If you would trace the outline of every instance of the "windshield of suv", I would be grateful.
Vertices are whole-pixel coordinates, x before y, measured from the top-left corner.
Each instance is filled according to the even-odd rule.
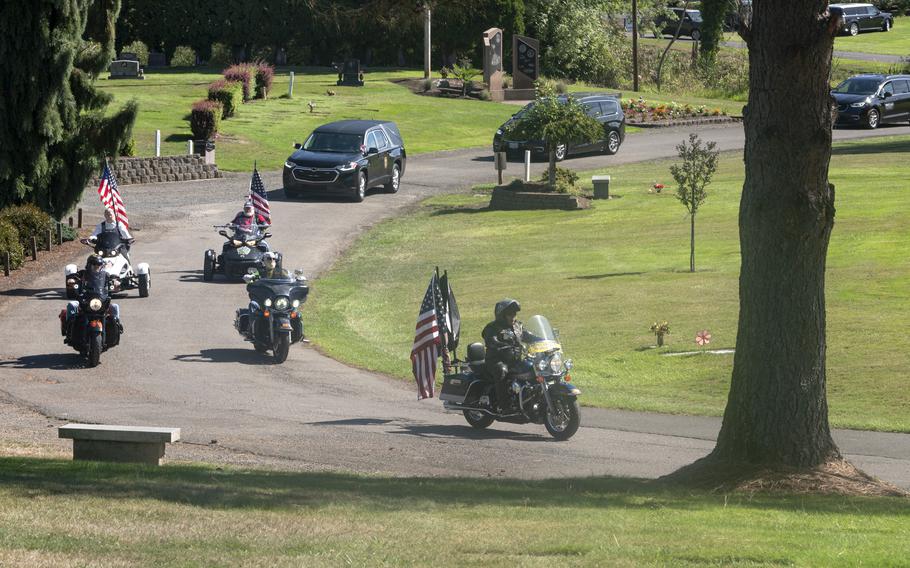
[[[880,81],[878,78],[859,78],[855,77],[846,80],[837,86],[833,91],[834,93],[849,94],[868,95],[873,94],[877,91]]]
[[[314,132],[303,145],[303,149],[311,151],[320,152],[355,153],[361,151],[363,140],[362,135],[330,132]]]
[[[692,21],[697,22],[701,22],[702,20],[701,14],[699,10],[688,10],[687,9],[686,14]]]

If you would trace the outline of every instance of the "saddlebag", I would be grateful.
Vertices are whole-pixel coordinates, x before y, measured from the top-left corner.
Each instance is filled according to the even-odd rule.
[[[445,375],[439,399],[443,401],[453,402],[459,404],[464,402],[471,384],[477,380],[473,374],[457,373],[458,374]]]

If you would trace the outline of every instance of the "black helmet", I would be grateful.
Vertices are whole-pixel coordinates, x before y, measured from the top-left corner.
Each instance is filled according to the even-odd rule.
[[[97,255],[91,255],[87,258],[86,267],[89,268],[96,266],[104,266],[104,261],[101,256]]]
[[[516,313],[520,310],[520,305],[518,301],[510,298],[505,298],[495,304],[494,315],[497,320],[501,319],[504,314],[509,312]]]

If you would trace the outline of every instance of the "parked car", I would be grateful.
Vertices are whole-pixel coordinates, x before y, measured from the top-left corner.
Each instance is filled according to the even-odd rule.
[[[610,155],[616,154],[625,137],[625,116],[621,106],[618,94],[579,94],[572,97],[585,108],[588,115],[600,122],[604,128],[604,138],[593,143],[575,144],[559,144],[556,149],[556,160],[560,161],[570,154],[590,152],[602,152]],[[514,115],[496,131],[493,140],[493,151],[521,156],[526,149],[531,150],[533,158],[538,159],[548,158],[544,140],[513,140],[508,137],[509,126],[516,121],[520,121],[524,113],[536,103],[531,102]],[[565,103],[568,99],[566,95],[559,95],[558,100]]]
[[[698,41],[701,35],[702,19],[700,11],[691,9],[685,10],[681,8],[671,8],[671,16],[660,15],[654,20],[655,27],[661,35],[670,35],[675,37],[686,36],[690,37],[694,41]],[[682,20],[682,24],[680,27],[680,20]],[[679,29],[679,34],[677,35],[677,29]]]
[[[910,75],[894,75],[864,74],[848,78],[831,91],[838,105],[837,125],[861,125],[873,129],[885,122],[910,122]]]
[[[285,195],[290,198],[319,192],[345,195],[357,202],[363,201],[368,189],[382,186],[387,192],[396,193],[399,189],[406,163],[406,153],[400,132],[395,122],[372,120],[346,120],[326,124],[315,129],[303,144],[294,143],[295,152],[287,159],[283,172],[283,182]]]
[[[839,32],[855,36],[862,31],[889,31],[893,26],[894,22],[892,13],[881,11],[872,4],[850,3],[846,4],[829,4],[829,12],[833,15],[840,12],[841,18]]]

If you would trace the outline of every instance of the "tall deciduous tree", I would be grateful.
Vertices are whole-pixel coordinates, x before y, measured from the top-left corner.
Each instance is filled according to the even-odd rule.
[[[114,114],[105,112],[111,97],[94,89],[94,80],[107,66],[113,56],[114,26],[120,7],[120,0],[7,0],[0,8],[0,123],[0,207],[13,203],[32,202],[59,218],[78,201],[89,178],[100,169],[100,163],[105,156],[116,155],[130,135],[137,109],[133,102]]]

